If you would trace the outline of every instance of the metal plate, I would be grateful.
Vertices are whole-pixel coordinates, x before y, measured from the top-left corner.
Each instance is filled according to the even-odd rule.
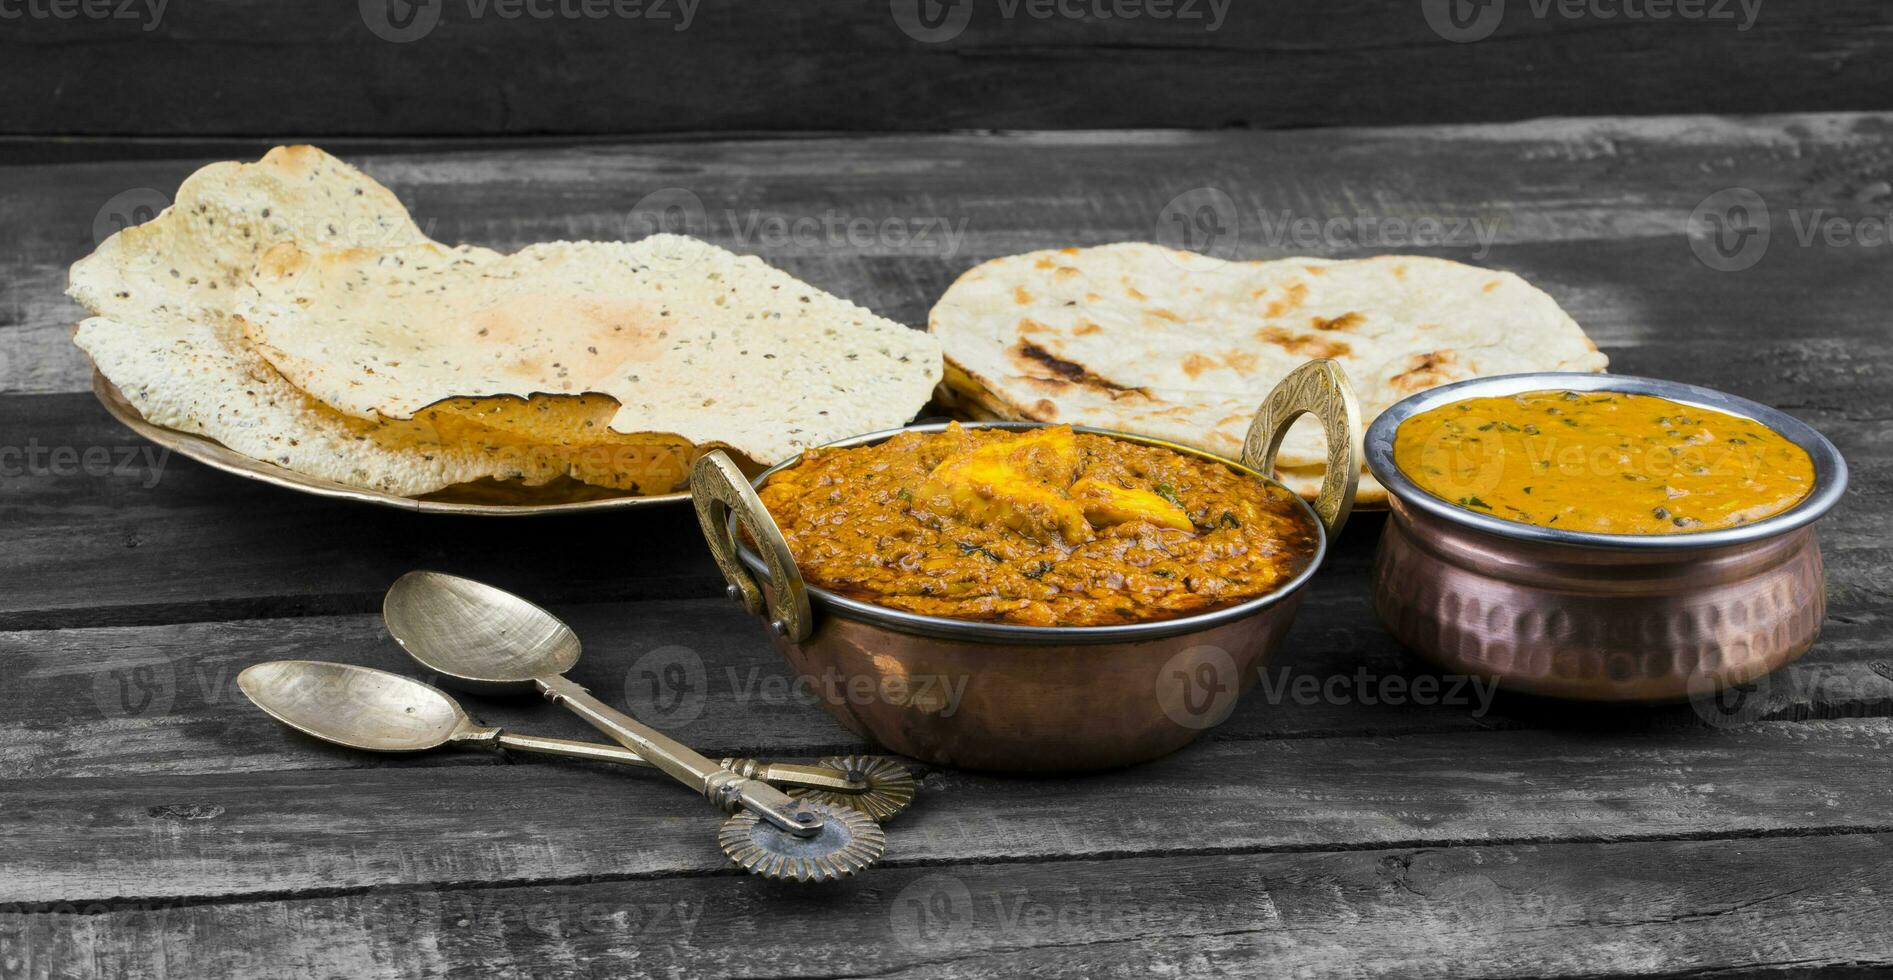
[[[572,481],[533,489],[490,481],[453,487],[421,498],[404,497],[350,486],[306,475],[236,452],[209,438],[162,427],[148,422],[109,380],[95,370],[92,391],[108,413],[138,435],[166,449],[227,473],[307,494],[428,514],[513,517],[600,512],[682,503],[691,499],[687,492],[645,496],[628,495]]]

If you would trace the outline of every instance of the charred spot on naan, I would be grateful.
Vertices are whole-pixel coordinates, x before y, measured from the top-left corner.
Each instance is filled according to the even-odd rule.
[[[1019,368],[1021,376],[1028,380],[1096,389],[1115,399],[1128,396],[1149,397],[1148,391],[1141,387],[1120,384],[1098,375],[1083,365],[1063,358],[1029,341],[1021,340],[1009,352],[1015,366]],[[1044,372],[1051,372],[1048,378]]]
[[[1317,330],[1324,331],[1345,331],[1352,330],[1366,323],[1366,316],[1358,312],[1348,312],[1332,318],[1313,317],[1311,325]]]
[[[1269,326],[1257,331],[1255,336],[1258,341],[1280,347],[1295,355],[1308,358],[1339,358],[1351,353],[1351,347],[1342,341],[1300,334],[1278,326]]]
[[[1403,396],[1442,385],[1470,375],[1458,369],[1458,352],[1450,349],[1444,349],[1410,355],[1406,360],[1403,369],[1393,374],[1389,380],[1389,385]]]

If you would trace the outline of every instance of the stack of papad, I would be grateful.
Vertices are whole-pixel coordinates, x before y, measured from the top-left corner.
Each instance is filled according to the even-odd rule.
[[[1037,252],[991,260],[962,274],[933,308],[929,324],[948,361],[940,398],[975,416],[1084,424],[1155,436],[1236,458],[1259,402],[1288,371],[1311,358],[1332,358],[1343,366],[1360,400],[1364,424],[1404,397],[1421,390],[1476,376],[1533,371],[1603,371],[1608,361],[1552,298],[1515,275],[1422,256],[1388,256],[1343,261],[1309,258],[1237,263],[1142,242]],[[1304,417],[1292,430],[1278,457],[1278,474],[1298,492],[1311,497],[1320,486],[1326,447],[1318,423]],[[1360,501],[1384,503],[1385,490],[1364,474]]]
[[[725,446],[758,463],[774,462],[805,446],[903,423],[920,409],[941,373],[933,339],[813,288],[750,257],[664,236],[633,243],[551,243],[509,256],[479,248],[441,246],[424,236],[389,190],[317,148],[278,147],[255,164],[216,163],[191,176],[158,219],[116,234],[71,270],[70,293],[97,315],[80,324],[75,339],[133,406],[156,424],[210,437],[243,454],[341,483],[410,497],[485,478],[537,486],[566,477],[631,492],[662,493],[677,487],[694,452]]]

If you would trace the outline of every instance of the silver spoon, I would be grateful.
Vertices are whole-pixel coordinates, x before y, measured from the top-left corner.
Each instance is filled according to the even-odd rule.
[[[562,621],[524,599],[482,583],[438,572],[414,571],[400,577],[384,599],[384,618],[392,636],[413,658],[452,683],[483,691],[536,689],[549,700],[565,706],[638,755],[731,813],[743,808],[794,838],[816,838],[824,830],[826,807],[794,799],[766,783],[734,773],[675,740],[611,708],[563,675],[577,663],[581,648],[577,636]]]
[[[450,695],[421,681],[371,668],[337,663],[295,660],[256,664],[239,673],[237,685],[252,702],[283,724],[316,738],[357,749],[382,752],[419,752],[454,744],[510,749],[573,758],[655,768],[652,763],[626,747],[519,734],[479,723]],[[789,784],[841,795],[867,792],[868,783],[831,768],[729,759],[722,764],[767,782]]]
[[[421,752],[453,744],[512,749],[573,758],[647,766],[651,764],[624,747],[517,734],[476,722],[452,696],[417,680],[367,667],[315,661],[276,661],[252,665],[238,674],[237,685],[253,703],[283,724],[314,737],[351,748],[380,752]]]

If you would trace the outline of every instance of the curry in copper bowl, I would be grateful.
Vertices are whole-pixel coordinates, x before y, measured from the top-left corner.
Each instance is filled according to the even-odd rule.
[[[1400,402],[1376,419],[1367,434],[1368,463],[1390,494],[1393,514],[1385,526],[1375,567],[1377,611],[1395,638],[1450,672],[1489,677],[1515,690],[1582,700],[1628,702],[1694,699],[1754,680],[1800,657],[1815,641],[1825,612],[1824,570],[1814,524],[1840,500],[1847,484],[1847,465],[1830,440],[1789,414],[1731,394],[1666,380],[1607,375],[1548,373],[1490,377],[1434,389]]]
[[[810,450],[751,479],[720,452],[707,453],[692,470],[692,490],[701,529],[734,597],[772,626],[779,651],[844,726],[894,752],[942,765],[999,770],[1086,770],[1130,764],[1172,752],[1218,724],[1258,677],[1257,667],[1282,641],[1330,540],[1348,518],[1361,469],[1359,408],[1344,374],[1329,360],[1298,367],[1260,403],[1240,463],[1164,440],[1084,427],[1023,422],[929,424],[868,434]],[[1268,475],[1290,423],[1307,413],[1321,421],[1332,462],[1312,505]]]
[[[797,464],[777,472],[759,491],[809,584],[849,597],[926,616],[1047,627],[1088,627],[1162,620],[1221,608],[1274,591],[1309,566],[1320,537],[1309,511],[1282,486],[1209,459],[1061,425],[1022,431],[951,426],[938,433],[909,431],[870,445],[808,451]]]

